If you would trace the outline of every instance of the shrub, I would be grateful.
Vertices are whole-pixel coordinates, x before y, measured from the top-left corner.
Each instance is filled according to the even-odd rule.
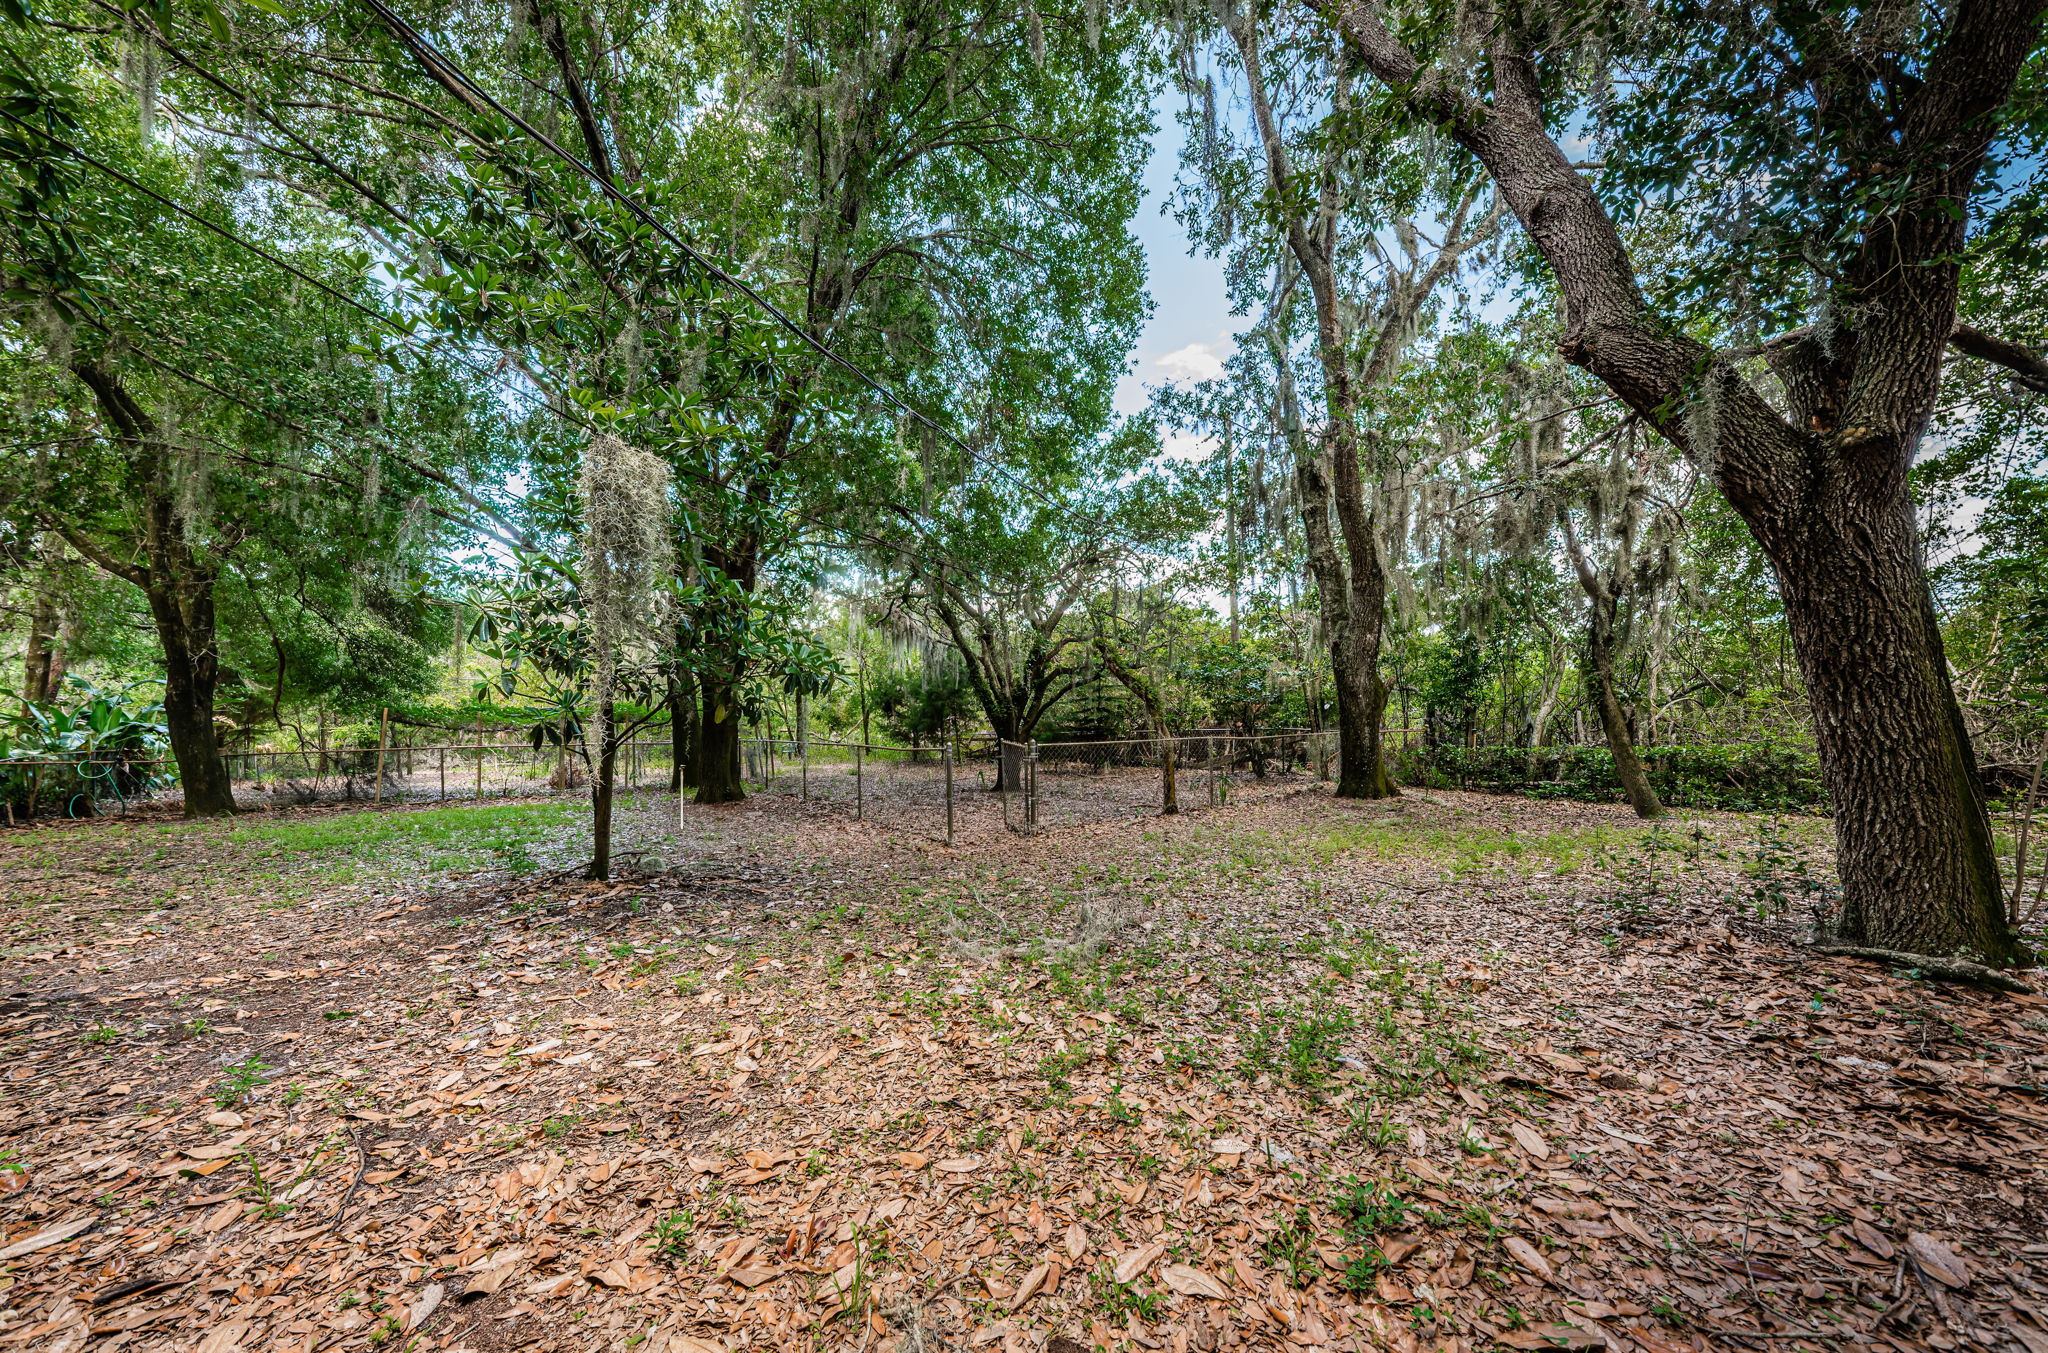
[[[1813,749],[1774,743],[1738,744],[1639,748],[1654,788],[1667,806],[1742,811],[1826,811],[1826,797]],[[1610,751],[1603,746],[1562,746],[1537,749],[1532,766],[1530,752],[1522,747],[1421,747],[1402,755],[1396,773],[1406,782],[1437,788],[1463,788],[1592,802],[1617,802],[1623,798]]]

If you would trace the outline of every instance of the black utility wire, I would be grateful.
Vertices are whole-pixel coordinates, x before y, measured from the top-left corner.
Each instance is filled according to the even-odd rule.
[[[0,108],[0,117],[41,137],[61,151],[190,221],[263,259],[299,280],[309,284],[402,335],[412,337],[410,331],[400,322],[300,269],[296,266],[207,218],[154,191],[139,181],[59,137]]]
[[[561,145],[502,104],[432,45],[424,36],[379,0],[362,0],[411,52],[432,78],[462,102],[473,107],[479,101],[557,157],[566,162],[716,280],[745,296],[805,345],[852,376],[897,409],[949,441],[974,460],[976,451],[955,434],[912,406],[858,366],[829,347],[752,286],[728,272],[686,242],[638,202]]]
[[[800,341],[855,376],[865,386],[966,454],[970,467],[982,459],[963,439],[916,409],[844,357],[831,350],[750,285],[728,273],[682,240],[608,179],[500,103],[457,65],[443,55],[417,30],[378,0],[365,1],[413,54],[433,80],[475,112],[480,101],[593,182],[714,277],[751,299]],[[155,38],[169,53],[205,81],[251,107],[312,158],[408,228],[417,228],[413,219],[334,164],[253,99],[173,45],[160,31]],[[1062,507],[1000,466],[990,462],[990,467],[1015,486],[1053,507]],[[558,409],[569,420],[589,429],[593,426]],[[90,0],[113,14],[107,0]]]

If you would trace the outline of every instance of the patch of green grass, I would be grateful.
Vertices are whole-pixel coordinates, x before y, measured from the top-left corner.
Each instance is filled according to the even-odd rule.
[[[363,868],[385,873],[394,865],[441,871],[476,869],[498,864],[518,871],[533,864],[528,848],[574,824],[584,810],[578,803],[563,803],[468,806],[403,811],[342,813],[297,820],[236,825],[225,833],[225,844],[244,855],[282,857],[327,873],[352,874]]]
[[[690,1239],[696,1228],[698,1219],[693,1211],[685,1209],[666,1214],[656,1222],[651,1237],[655,1253],[673,1262],[687,1260]]]
[[[1309,1089],[1323,1088],[1335,1078],[1343,1043],[1357,1025],[1354,1014],[1340,1006],[1310,1001],[1267,1017],[1256,1025],[1246,1041],[1245,1068],[1250,1074],[1270,1074]]]
[[[1454,876],[1464,877],[1491,867],[1531,866],[1559,873],[1570,873],[1633,842],[1641,833],[1635,829],[1602,825],[1530,835],[1492,826],[1449,826],[1410,821],[1402,817],[1342,822],[1322,829],[1307,840],[1311,855],[1325,865],[1346,854],[1405,859],[1425,857],[1443,862]]]
[[[1338,1279],[1339,1286],[1345,1290],[1359,1296],[1371,1295],[1375,1290],[1378,1277],[1386,1266],[1384,1255],[1377,1246],[1367,1246],[1361,1254],[1352,1259]]]
[[[1262,1248],[1269,1266],[1284,1270],[1293,1286],[1305,1287],[1315,1279],[1321,1268],[1319,1257],[1314,1250],[1315,1233],[1309,1208],[1301,1207],[1268,1236]]]
[[[1039,1065],[1039,1072],[1046,1081],[1049,1089],[1055,1096],[1065,1096],[1071,1094],[1071,1073],[1083,1066],[1090,1060],[1091,1053],[1085,1049],[1077,1049],[1064,1053],[1053,1054],[1042,1059]]]
[[[1135,1285],[1116,1281],[1110,1268],[1106,1266],[1090,1274],[1090,1284],[1097,1302],[1112,1318],[1130,1314],[1149,1323],[1157,1320],[1163,1315],[1164,1299],[1162,1294],[1145,1290]]]

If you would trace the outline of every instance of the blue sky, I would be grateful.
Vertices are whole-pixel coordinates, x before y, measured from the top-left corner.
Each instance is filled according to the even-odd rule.
[[[1162,212],[1172,188],[1182,142],[1181,128],[1174,118],[1180,95],[1168,89],[1154,105],[1158,125],[1144,177],[1146,197],[1132,226],[1144,249],[1154,311],[1134,347],[1128,369],[1118,385],[1116,407],[1122,413],[1141,412],[1149,402],[1146,387],[1175,378],[1202,378],[1219,373],[1218,359],[1232,351],[1231,337],[1242,320],[1230,315],[1222,267],[1215,259],[1190,255],[1190,242],[1176,220]]]

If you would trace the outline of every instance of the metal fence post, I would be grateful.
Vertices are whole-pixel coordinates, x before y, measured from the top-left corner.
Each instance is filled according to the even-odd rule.
[[[483,723],[479,720],[476,726],[477,746],[477,758],[475,776],[475,797],[480,802],[483,796],[484,762]]]
[[[447,799],[447,781],[446,746],[437,748],[438,767],[440,787],[440,799],[444,801]]]
[[[1037,786],[1038,744],[1034,738],[1028,745],[1025,766],[1026,775],[1025,820],[1027,826],[1035,827],[1038,819],[1038,795]]]
[[[948,745],[943,751],[946,821],[946,841],[949,846],[954,843],[955,823],[953,762],[953,750]]]
[[[864,744],[856,743],[854,749],[857,807],[857,820],[864,820],[864,785],[863,762]]]
[[[388,736],[388,725],[389,713],[388,707],[382,710],[380,721],[380,735],[377,753],[375,776],[375,802],[381,804],[383,794],[386,747]]]

